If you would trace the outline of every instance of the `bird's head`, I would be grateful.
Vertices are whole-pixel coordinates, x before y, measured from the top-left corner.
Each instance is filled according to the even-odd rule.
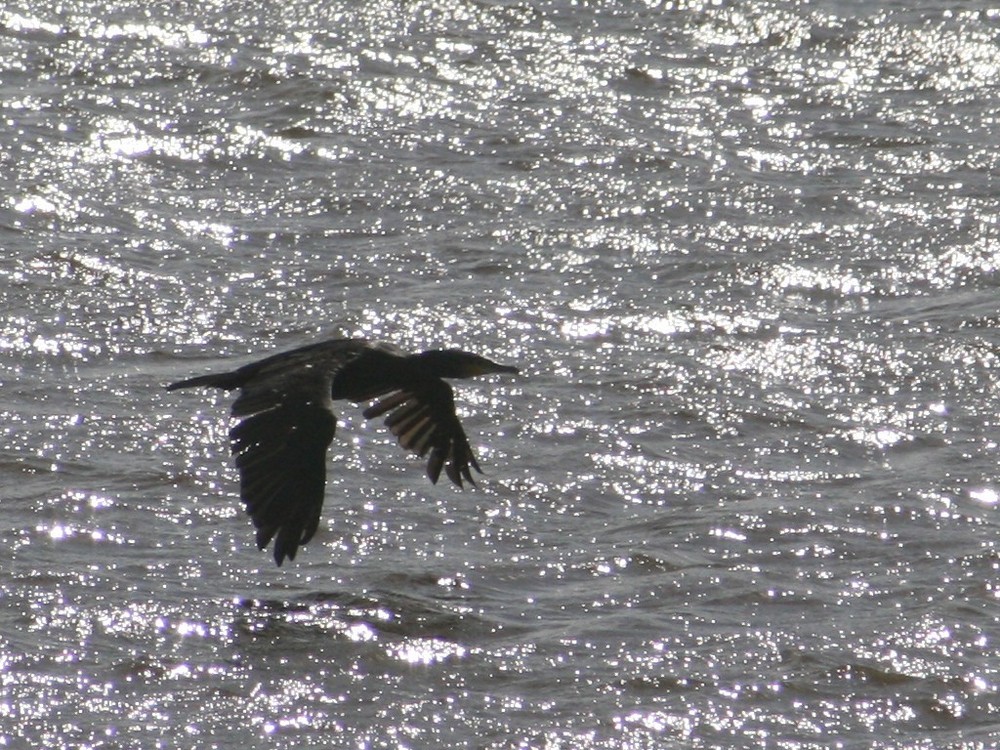
[[[494,373],[504,373],[515,374],[519,372],[518,368],[497,363],[478,355],[455,349],[425,351],[413,356],[427,372],[438,377],[449,378],[465,378]]]

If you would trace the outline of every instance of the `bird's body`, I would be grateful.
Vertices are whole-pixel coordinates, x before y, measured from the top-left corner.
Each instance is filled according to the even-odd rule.
[[[387,414],[386,423],[403,447],[428,459],[427,470],[431,481],[436,483],[442,470],[460,488],[465,480],[473,484],[471,469],[480,470],[455,411],[452,388],[441,378],[461,378],[496,372],[517,373],[517,368],[498,364],[477,355],[455,350],[440,350],[408,355],[393,346],[360,339],[334,339],[279,353],[225,373],[199,376],[168,385],[167,390],[204,386],[241,391],[232,406],[232,416],[239,420],[230,430],[231,446],[240,475],[241,497],[257,529],[257,544],[262,550],[273,538],[275,562],[294,558],[299,545],[309,542],[318,527],[325,486],[326,452],[335,432],[334,400],[358,402],[379,399],[363,413],[367,419]]]

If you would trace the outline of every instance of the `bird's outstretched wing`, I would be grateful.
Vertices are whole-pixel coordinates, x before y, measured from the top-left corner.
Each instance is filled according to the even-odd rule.
[[[240,420],[230,431],[231,445],[240,477],[241,498],[257,530],[256,539],[258,548],[263,549],[275,538],[274,557],[279,566],[285,558],[294,559],[299,545],[307,543],[317,531],[324,497],[326,470],[326,451],[334,436],[336,419],[330,394],[333,372],[323,367],[276,368],[273,374],[255,378],[244,384],[232,408],[232,415]]]
[[[385,422],[402,447],[422,457],[428,454],[427,473],[432,482],[436,484],[443,469],[450,480],[461,489],[464,480],[474,485],[470,467],[482,474],[456,413],[452,388],[442,380],[435,379],[422,382],[418,387],[395,390],[365,410],[364,415],[368,420],[388,413]]]

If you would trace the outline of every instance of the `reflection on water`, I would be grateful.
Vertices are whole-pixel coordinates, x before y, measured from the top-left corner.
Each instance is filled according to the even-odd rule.
[[[0,384],[3,575],[0,579],[0,742],[13,747],[763,747],[992,747],[995,743],[998,451],[996,312],[996,13],[949,4],[845,9],[844,3],[488,4],[435,0],[413,3],[175,4],[9,4],[0,11],[0,186]],[[277,570],[254,549],[231,467],[218,460],[228,427],[223,396],[192,408],[163,392],[163,384],[197,371],[227,368],[325,336],[369,336],[412,349],[461,346],[522,367],[522,380],[461,385],[460,416],[489,473],[474,492],[427,486],[410,456],[368,449],[392,436],[345,409],[332,453],[323,527],[295,565]]]

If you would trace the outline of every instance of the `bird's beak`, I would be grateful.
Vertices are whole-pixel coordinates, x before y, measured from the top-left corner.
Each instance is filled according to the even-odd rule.
[[[481,375],[499,373],[519,375],[519,370],[517,367],[499,364],[487,360],[487,361],[479,365],[474,375]]]

